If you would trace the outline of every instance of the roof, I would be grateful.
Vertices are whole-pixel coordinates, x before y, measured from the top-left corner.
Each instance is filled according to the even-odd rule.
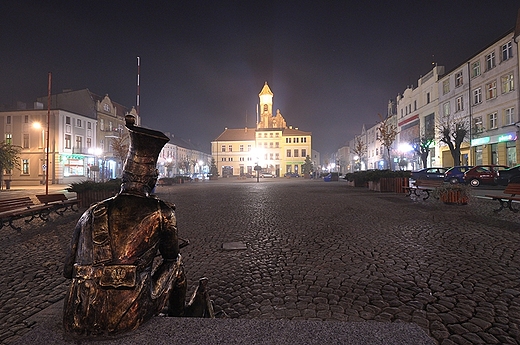
[[[268,94],[272,96],[273,96],[273,94],[269,87],[267,83],[267,81],[266,81],[259,95],[259,96],[264,94]]]
[[[226,128],[223,133],[222,133],[214,140],[217,141],[255,141],[255,136],[256,128],[245,128],[235,129],[230,129]]]
[[[291,128],[287,128],[283,129],[283,136],[290,136],[305,135],[309,135],[309,136],[313,133],[309,132],[305,132],[297,129]]]

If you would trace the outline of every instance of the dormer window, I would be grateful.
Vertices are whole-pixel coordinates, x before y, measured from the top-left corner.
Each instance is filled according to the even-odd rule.
[[[106,103],[104,103],[103,106],[103,110],[106,112],[110,112],[110,106]]]

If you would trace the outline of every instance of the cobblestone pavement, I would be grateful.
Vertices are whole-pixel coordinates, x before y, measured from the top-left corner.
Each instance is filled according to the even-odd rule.
[[[371,192],[363,188],[348,187],[342,182],[325,183],[321,181],[273,179],[257,181],[253,180],[212,181],[157,188],[159,197],[176,202],[180,236],[192,242],[182,252],[190,289],[194,288],[199,277],[208,276],[215,308],[233,318],[267,318],[271,319],[414,322],[440,344],[520,344],[520,215],[505,210],[496,216],[491,210],[499,204],[486,200],[472,200],[468,206],[448,206],[433,200],[415,202],[399,194]],[[31,315],[62,299],[68,282],[61,276],[62,262],[72,229],[80,215],[69,212],[66,217],[56,217],[46,225],[36,224],[18,234],[9,228],[0,229],[0,342],[8,344],[35,326],[24,321]],[[242,241],[248,248],[243,250],[223,250],[222,244]]]

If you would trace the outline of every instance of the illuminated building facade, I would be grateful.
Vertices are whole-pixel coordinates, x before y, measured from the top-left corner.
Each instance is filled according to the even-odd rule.
[[[283,176],[287,173],[301,174],[303,165],[307,156],[311,157],[312,137],[311,132],[305,132],[291,126],[287,126],[286,121],[278,109],[273,117],[273,94],[266,82],[259,95],[259,116],[257,120],[256,128],[225,129],[211,144],[211,151],[221,177],[242,176],[255,175],[255,166],[260,166],[263,172],[270,173],[276,176]]]

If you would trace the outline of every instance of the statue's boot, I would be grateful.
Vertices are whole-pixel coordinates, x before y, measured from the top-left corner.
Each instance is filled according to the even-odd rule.
[[[185,309],[185,316],[191,317],[195,317],[214,318],[214,314],[212,302],[209,297],[208,288],[208,278],[201,278],[199,281],[199,285],[193,294],[190,301]]]

